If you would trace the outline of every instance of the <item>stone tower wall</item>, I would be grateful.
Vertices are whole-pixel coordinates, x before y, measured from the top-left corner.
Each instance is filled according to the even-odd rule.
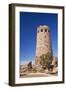
[[[39,57],[43,54],[45,54],[49,52],[52,53],[51,42],[51,37],[50,33],[51,35],[49,27],[45,25],[43,26],[41,26],[37,27],[37,39],[36,43],[37,41],[36,46],[36,56]]]

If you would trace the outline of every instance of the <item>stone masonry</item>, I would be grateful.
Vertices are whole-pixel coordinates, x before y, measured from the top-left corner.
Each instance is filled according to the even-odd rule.
[[[41,26],[37,27],[37,34],[36,47],[36,57],[39,57],[44,54],[47,54],[48,52],[52,54],[52,50],[51,41],[51,37],[50,28],[48,26],[44,25],[39,25]]]

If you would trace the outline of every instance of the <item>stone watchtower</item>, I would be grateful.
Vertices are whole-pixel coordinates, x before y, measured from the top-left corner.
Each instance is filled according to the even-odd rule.
[[[36,59],[36,64],[40,64],[40,63],[41,59],[40,61],[39,57],[48,53],[50,53],[52,57],[52,51],[51,40],[51,36],[49,27],[45,25],[39,25],[41,26],[37,27],[37,35],[36,48],[36,56],[38,59],[37,61]]]

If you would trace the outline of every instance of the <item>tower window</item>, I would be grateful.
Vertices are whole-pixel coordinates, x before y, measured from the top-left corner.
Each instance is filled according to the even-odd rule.
[[[47,29],[45,29],[45,32],[47,32]]]
[[[43,29],[41,29],[41,32],[43,32]]]

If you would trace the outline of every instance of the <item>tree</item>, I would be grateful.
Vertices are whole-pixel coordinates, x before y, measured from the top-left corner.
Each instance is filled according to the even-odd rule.
[[[44,69],[44,67],[48,67],[48,65],[50,65],[52,61],[52,57],[51,53],[47,52],[49,53],[43,54],[44,55],[40,56],[41,60],[41,64]]]

